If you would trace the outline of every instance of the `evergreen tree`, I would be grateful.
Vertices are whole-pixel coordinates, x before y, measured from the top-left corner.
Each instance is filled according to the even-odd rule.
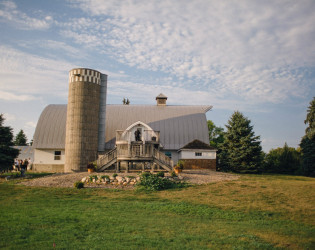
[[[226,126],[227,130],[224,137],[224,141],[221,148],[221,152],[219,155],[219,166],[221,170],[239,172],[256,172],[260,171],[262,162],[262,149],[259,141],[260,137],[255,135],[253,131],[253,126],[250,125],[250,120],[243,116],[243,114],[237,111],[232,114],[232,115]]]
[[[305,131],[305,135],[302,139],[300,144],[302,155],[302,167],[301,169],[303,174],[309,176],[315,176],[315,97],[312,98],[314,99],[310,102],[310,106],[308,107],[306,119],[304,123],[308,125]]]
[[[308,139],[314,139],[315,137],[315,97],[312,98],[314,99],[310,102],[310,106],[308,107],[306,119],[304,122],[304,123],[308,125],[308,126],[305,131],[306,135],[310,138]]]
[[[16,136],[14,141],[14,145],[19,146],[26,146],[27,144],[27,138],[23,130],[21,129],[17,135]]]
[[[127,99],[124,97],[122,102],[124,106],[125,105],[129,105],[130,103],[129,99],[127,97]]]
[[[218,149],[220,144],[222,144],[224,140],[224,130],[222,127],[218,127],[210,120],[207,121],[208,126],[209,136],[209,141],[211,146],[216,148]]]
[[[13,166],[14,162],[14,160],[18,155],[20,150],[12,148],[13,144],[13,135],[12,128],[3,126],[4,118],[3,119],[3,114],[0,114],[0,170],[1,172],[5,171],[9,169]]]

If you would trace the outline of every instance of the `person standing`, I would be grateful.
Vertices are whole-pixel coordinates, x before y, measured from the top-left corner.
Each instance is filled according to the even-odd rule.
[[[21,176],[24,177],[25,176],[25,172],[27,168],[28,164],[28,160],[26,159],[22,162],[21,171]]]
[[[18,171],[20,171],[22,166],[23,161],[20,159],[18,161]]]
[[[16,158],[14,162],[14,166],[16,171],[19,171],[19,160]]]
[[[27,170],[31,170],[32,168],[32,161],[30,157],[28,160],[28,163]]]

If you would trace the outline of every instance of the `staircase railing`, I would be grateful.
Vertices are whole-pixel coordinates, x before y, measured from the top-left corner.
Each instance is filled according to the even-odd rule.
[[[153,158],[155,159],[167,168],[169,168],[169,170],[172,170],[173,168],[173,161],[167,156],[162,152],[154,148],[153,151]],[[108,152],[104,155],[100,157],[97,161],[97,165],[99,169],[103,169],[101,168],[115,159],[117,159],[117,148],[114,148],[114,149]]]
[[[171,169],[173,169],[173,161],[167,156],[162,152],[154,148],[153,153],[153,157]]]
[[[100,167],[104,166],[105,165],[114,159],[117,158],[117,150],[115,147],[114,149],[108,152],[104,155],[100,157],[97,161],[97,166]]]

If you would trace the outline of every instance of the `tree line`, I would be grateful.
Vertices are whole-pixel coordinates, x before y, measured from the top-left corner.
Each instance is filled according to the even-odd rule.
[[[239,111],[234,112],[228,121],[226,126],[226,131],[221,127],[217,127],[212,121],[208,120],[209,137],[210,145],[217,148],[217,170],[224,171],[231,171],[241,173],[268,173],[291,174],[310,176],[315,177],[315,96],[307,110],[307,115],[304,122],[307,126],[305,134],[301,139],[300,145],[297,149],[289,147],[286,142],[282,148],[271,149],[268,153],[263,153],[261,145],[260,136],[255,135],[251,121]]]

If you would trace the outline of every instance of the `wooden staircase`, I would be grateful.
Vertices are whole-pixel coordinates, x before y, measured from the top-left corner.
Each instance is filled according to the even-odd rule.
[[[145,155],[145,157],[141,157],[141,154],[137,154],[137,162],[149,162],[157,164],[158,166],[167,171],[172,171],[173,169],[173,161],[167,156],[164,153],[159,150],[154,148],[151,156]],[[114,164],[119,160],[117,156],[120,155],[116,147],[115,148],[104,155],[102,156],[97,160],[98,172],[101,172],[105,170]],[[130,161],[133,161],[134,157],[133,159],[130,155]],[[124,160],[126,161],[126,156],[124,156]],[[134,154],[131,155],[134,156]]]
[[[106,169],[117,162],[117,150],[115,147],[114,149],[110,151],[104,155],[98,158],[97,163],[97,171],[100,172],[104,171]]]

